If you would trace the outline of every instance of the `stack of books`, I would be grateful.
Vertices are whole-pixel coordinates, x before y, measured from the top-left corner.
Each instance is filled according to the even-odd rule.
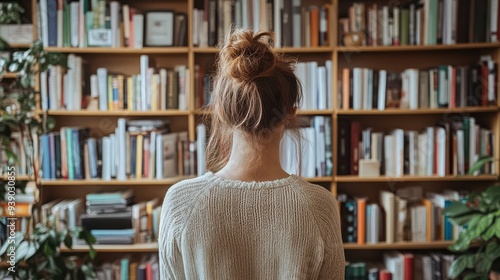
[[[28,139],[29,136],[27,131],[23,133],[23,137],[20,131],[12,131],[10,137],[9,147],[12,152],[12,154],[16,155],[17,160],[14,165],[13,162],[9,160],[6,153],[2,150],[0,153],[0,166],[11,166],[15,167],[15,172],[16,176],[29,175],[33,175],[33,165],[32,158],[34,153],[32,143]],[[0,172],[0,176],[3,176],[4,172],[6,175],[8,172],[4,167]]]
[[[135,240],[135,233],[131,206],[133,203],[134,196],[132,190],[125,190],[127,191],[103,193],[92,193],[86,195],[86,214],[81,215],[81,224],[86,229],[96,238],[96,244],[133,244]]]
[[[143,254],[139,260],[127,255],[112,262],[104,262],[96,271],[98,280],[119,279],[128,279],[159,280],[160,276],[158,258],[158,254]]]

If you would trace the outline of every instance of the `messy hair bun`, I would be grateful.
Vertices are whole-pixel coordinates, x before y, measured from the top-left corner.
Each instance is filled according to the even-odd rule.
[[[257,32],[241,29],[237,29],[227,35],[225,42],[221,49],[217,63],[217,72],[215,76],[214,85],[210,106],[213,110],[212,123],[212,130],[207,149],[207,163],[209,168],[215,170],[222,167],[227,161],[229,157],[232,138],[232,133],[236,130],[243,132],[257,146],[263,142],[280,122],[286,124],[293,122],[292,113],[301,101],[301,88],[300,83],[294,72],[295,60],[276,53],[270,44],[274,39],[273,32]]]

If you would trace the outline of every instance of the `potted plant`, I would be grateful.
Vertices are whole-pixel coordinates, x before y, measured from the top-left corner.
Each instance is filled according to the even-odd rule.
[[[21,15],[25,12],[24,8],[17,2],[0,2],[0,37],[4,38],[11,44],[31,44],[33,37],[33,24],[22,24],[22,19]]]
[[[468,195],[466,201],[458,201],[452,202],[450,206],[445,209],[444,213],[450,218],[453,223],[464,227],[464,229],[459,235],[456,241],[448,248],[454,252],[461,253],[453,262],[448,273],[450,278],[455,278],[463,273],[465,274],[464,279],[497,279],[495,275],[500,273],[500,182],[495,185],[491,186],[480,192],[473,192]],[[468,174],[473,174],[485,164],[494,160],[490,157],[479,160],[474,165]]]
[[[94,237],[87,231],[77,228],[69,230],[57,230],[55,218],[50,216],[45,221],[36,224],[32,232],[28,233],[18,232],[9,236],[0,248],[0,267],[0,279],[4,279],[5,275],[10,275],[17,279],[69,279],[82,279],[95,277],[95,272],[92,266],[92,261],[96,255],[92,247],[95,242]],[[19,131],[22,138],[33,147],[33,140],[41,133],[46,132],[54,127],[54,122],[44,114],[37,112],[36,101],[37,92],[34,87],[34,79],[39,72],[48,70],[49,65],[66,65],[66,56],[59,54],[45,52],[40,41],[36,41],[28,50],[13,52],[7,57],[0,58],[0,77],[5,70],[17,73],[16,79],[9,86],[0,86],[0,149],[8,156],[7,164],[11,165],[19,159],[10,149],[11,133],[15,130]],[[69,258],[62,254],[60,249],[63,244],[67,247],[71,248],[75,239],[82,239],[91,247],[88,256],[82,260]],[[35,157],[32,153],[29,159],[33,167],[33,179],[39,191],[40,181],[38,177],[37,166]],[[41,207],[40,202],[36,201],[34,207],[35,211]],[[15,258],[2,258],[9,255],[15,254]],[[0,201],[5,197],[0,190]],[[0,186],[4,192],[4,184],[0,183]],[[18,185],[23,186],[16,181],[16,192]]]

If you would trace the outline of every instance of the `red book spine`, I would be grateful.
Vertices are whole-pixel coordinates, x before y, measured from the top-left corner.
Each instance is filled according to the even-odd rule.
[[[403,258],[404,266],[404,280],[413,280],[413,264],[414,256],[411,254],[404,254]]]
[[[360,123],[355,121],[351,123],[351,175],[358,175],[359,173],[359,152],[360,130]]]
[[[386,270],[381,270],[379,273],[379,280],[392,280],[392,273]]]

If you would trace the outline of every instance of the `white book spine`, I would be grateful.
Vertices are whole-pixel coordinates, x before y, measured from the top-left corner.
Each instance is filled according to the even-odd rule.
[[[48,25],[48,17],[47,0],[40,0],[40,12],[41,30],[42,45],[45,47],[49,46]]]
[[[115,133],[109,135],[111,144],[110,149],[111,154],[110,161],[110,171],[111,177],[116,178],[117,173],[118,155],[119,151],[118,147],[119,147],[117,139],[117,128],[115,128]]]
[[[96,74],[92,74],[90,77],[90,93],[92,98],[97,98],[99,97],[98,84],[98,79]]]
[[[410,69],[409,74],[409,108],[412,109],[418,109],[418,97],[419,88],[418,90],[419,74],[418,69]]]
[[[437,130],[437,137],[436,141],[438,149],[437,160],[437,175],[440,176],[445,176],[446,164],[446,145],[447,141],[446,136],[446,132],[444,128],[442,127],[438,127]]]
[[[104,111],[108,111],[107,95],[107,91],[108,85],[107,87],[108,80],[107,82],[108,77],[107,70],[106,68],[98,68],[97,71],[98,88],[99,104],[99,110]]]
[[[133,16],[134,32],[134,48],[142,48],[143,46],[143,36],[144,20],[144,16],[141,14],[136,14]]]
[[[497,35],[498,29],[498,24],[497,26],[498,18],[498,7],[499,3],[498,0],[491,0],[490,20],[490,42],[494,43],[498,42],[498,33]]]
[[[327,74],[326,67],[324,66],[319,66],[317,71],[318,75],[318,104],[318,109],[321,110],[326,110],[327,108],[327,94],[328,96],[327,89]]]
[[[126,120],[123,118],[119,118],[118,121],[118,132],[117,137],[118,147],[119,151],[117,156],[118,158],[117,179],[120,180],[125,180],[126,178],[126,156],[127,152],[126,143]]]
[[[156,134],[156,142],[155,140],[156,146],[156,163],[155,167],[156,169],[155,174],[155,178],[158,179],[163,179],[163,157],[164,159],[163,152],[163,139],[162,134],[158,134],[157,136]]]
[[[160,69],[160,108],[161,110],[165,110],[166,109],[167,91],[167,70],[165,69]]]
[[[311,62],[307,62],[308,67],[309,83],[309,87],[310,85],[309,91],[307,95],[309,98],[309,108],[306,109],[316,110],[318,107],[318,79],[317,81],[318,73],[318,63],[314,61]]]
[[[74,54],[70,54],[67,59],[68,67],[67,72],[68,92],[65,93],[65,96],[64,105],[67,110],[74,110],[73,106],[74,96],[74,92],[76,85],[76,78],[75,74],[76,70],[76,57]]]
[[[293,0],[292,5],[293,9],[292,10],[292,19],[293,29],[294,31],[292,37],[293,35],[293,47],[300,47],[301,45],[302,34],[301,29],[302,31],[302,26],[301,17],[302,19],[301,12],[301,0]]]
[[[394,163],[395,161],[393,153],[394,147],[394,137],[391,135],[384,135],[384,157],[385,171],[385,175],[388,177],[392,177],[395,175],[394,168]]]
[[[198,176],[199,176],[203,175],[206,171],[205,148],[206,150],[206,126],[203,124],[201,124],[197,126],[197,172]]]
[[[332,60],[328,60],[325,62],[326,70],[327,92],[326,91],[327,103],[327,108],[333,108],[332,88],[332,82],[333,78],[332,77],[333,73],[332,71],[333,67],[332,64]]]
[[[63,9],[58,9],[57,12],[57,47],[62,47],[63,45],[63,24],[64,26],[63,19]]]
[[[155,165],[156,155],[156,137],[157,133],[154,131],[150,134],[149,153],[149,163],[150,171],[148,175],[148,179],[152,179],[155,178],[154,172],[156,171]]]
[[[120,19],[119,14],[120,6],[119,2],[115,1],[111,1],[110,4],[111,25],[111,27],[112,47],[120,47],[120,34],[119,25]]]
[[[260,30],[260,0],[254,0],[253,3],[253,30],[256,31]]]
[[[57,110],[59,105],[59,102],[57,96],[57,86],[55,66],[49,66],[48,82],[49,102],[49,106],[50,110]]]
[[[149,66],[149,57],[146,55],[141,55],[140,60],[140,97],[141,103],[140,110],[145,111],[147,110],[147,103],[146,105],[147,97],[147,73]]]
[[[82,96],[82,58],[76,55],[75,60],[74,82],[74,89],[72,109],[75,110],[81,110]]]
[[[401,129],[396,129],[394,132],[394,145],[395,151],[394,155],[395,161],[395,176],[400,177],[398,176],[403,176],[404,172],[404,131]]]
[[[111,155],[112,157],[111,141],[110,137],[103,137],[102,140],[102,179],[106,181],[112,180],[111,179]]]
[[[465,174],[464,165],[465,160],[464,153],[464,132],[463,130],[459,130],[456,132],[457,138],[457,174],[459,175],[463,175]]]
[[[378,93],[378,101],[377,106],[378,104],[378,110],[385,110],[386,96],[386,87],[387,75],[387,71],[385,70],[380,70],[379,73]]]
[[[273,26],[275,35],[275,47],[277,48],[281,47],[282,36],[281,27],[281,15],[282,11],[283,3],[284,0],[275,0],[273,8],[274,10],[274,22]],[[248,0],[243,0],[244,2]]]
[[[74,47],[79,47],[79,2],[71,2],[70,5],[70,13],[71,21],[70,25],[71,33],[71,46]]]
[[[317,135],[315,130],[312,126],[305,129],[307,129],[307,138],[306,138],[309,144],[308,147],[308,160],[307,158],[308,166],[307,174],[306,176],[311,178],[316,176],[316,164],[315,166],[316,158],[316,146],[317,144],[316,139]]]
[[[353,109],[356,110],[361,110],[362,108],[362,71],[364,71],[360,68],[354,68],[353,71]]]
[[[47,72],[41,72],[40,75],[40,82],[41,102],[41,109],[44,111],[48,110],[49,108],[48,86],[47,83]]]
[[[426,175],[428,176],[432,176],[434,172],[434,153],[435,151],[434,146],[435,148],[434,141],[434,127],[428,127],[427,130],[427,153],[426,157],[427,167]]]
[[[475,163],[476,159],[476,136],[475,123],[475,119],[471,117],[469,120],[469,134],[470,132],[469,139],[469,168]]]
[[[382,9],[382,13],[383,17],[382,19],[383,29],[383,34],[382,38],[383,42],[383,45],[386,46],[392,45],[392,39],[390,34],[389,21],[389,8],[388,6],[384,6]]]

